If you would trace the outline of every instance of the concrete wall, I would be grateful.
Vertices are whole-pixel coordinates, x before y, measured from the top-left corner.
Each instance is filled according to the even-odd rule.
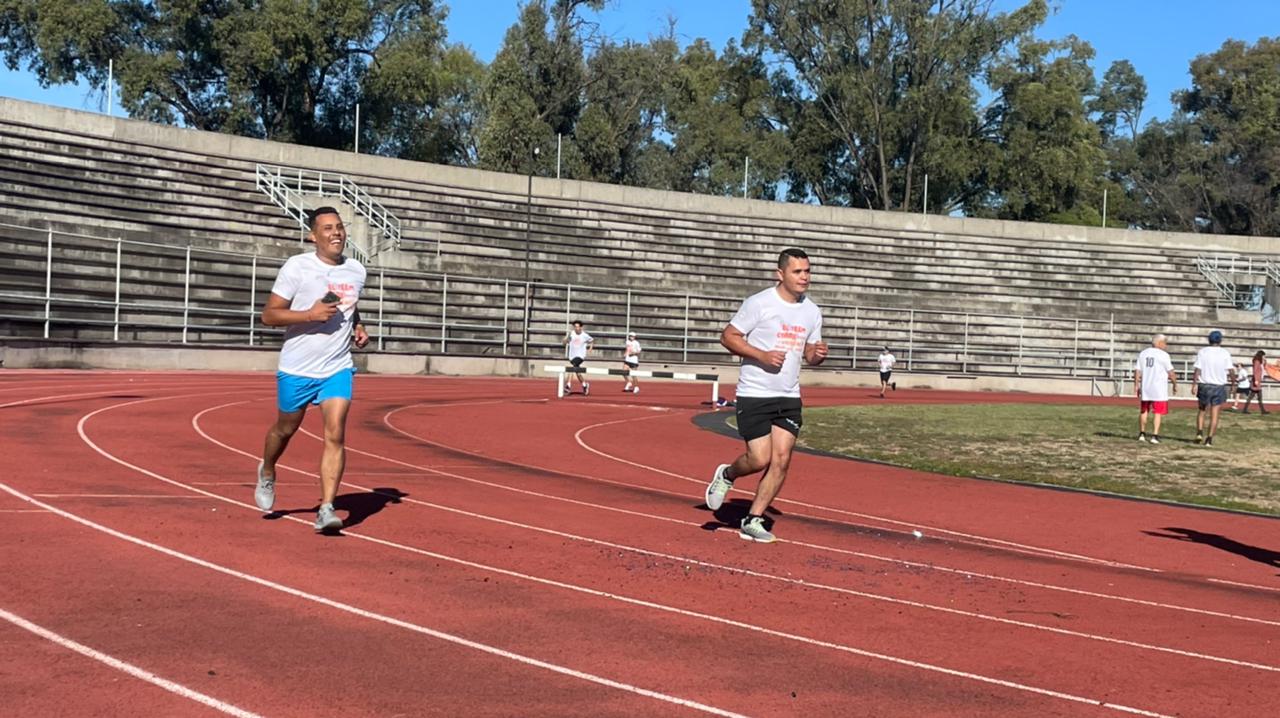
[[[279,350],[250,348],[245,349],[89,344],[32,340],[0,343],[0,370],[54,368],[148,371],[184,370],[199,371],[275,371]],[[542,367],[559,363],[559,359],[548,356],[529,359],[357,352],[357,368],[370,374],[531,377],[543,378],[553,394],[555,384]],[[962,376],[938,374],[910,374],[903,372],[894,377],[900,389],[925,389],[1089,395],[1093,386],[1089,380],[996,376]],[[804,371],[803,381],[806,386],[879,387],[878,373],[873,370],[853,371]],[[738,375],[737,366],[719,365],[655,364],[645,364],[645,369],[719,374],[723,393],[731,396]],[[592,380],[621,382],[621,378],[597,378]],[[645,383],[665,381],[646,378]]]
[[[850,228],[943,235],[962,241],[966,237],[1021,239],[1175,248],[1185,251],[1272,253],[1280,251],[1276,238],[1121,230],[1090,227],[962,218],[805,205],[689,194],[566,180],[534,178],[534,196],[592,205],[611,204],[660,212],[664,210],[701,213],[740,218],[746,223],[760,219],[826,224]],[[337,173],[358,173],[415,182],[438,184],[523,198],[527,189],[525,176],[422,163],[197,131],[20,101],[0,97],[0,118],[34,125],[59,127],[92,136],[287,166],[322,167]]]

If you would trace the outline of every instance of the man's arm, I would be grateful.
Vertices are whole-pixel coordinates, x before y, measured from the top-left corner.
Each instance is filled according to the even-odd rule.
[[[762,364],[776,368],[781,368],[785,362],[786,356],[785,352],[775,350],[767,351],[751,346],[742,332],[730,323],[722,331],[720,342],[730,352],[738,356],[756,361]]]
[[[1167,371],[1168,380],[1172,386],[1172,392],[1176,394],[1178,382],[1177,381],[1177,373],[1175,369],[1171,369]]]
[[[828,345],[823,341],[819,341],[814,343],[806,344],[804,348],[804,357],[807,363],[812,366],[820,365],[827,358],[829,350]]]
[[[1135,395],[1136,397],[1141,398],[1142,373],[1140,369],[1135,369],[1134,373]]]
[[[290,300],[273,293],[270,293],[266,302],[261,317],[263,324],[270,326],[286,326],[310,322],[324,322],[331,318],[338,310],[336,302],[328,304],[319,299],[307,310],[290,310]]]
[[[353,339],[357,348],[363,348],[368,344],[370,337],[362,323],[358,308],[353,310]]]

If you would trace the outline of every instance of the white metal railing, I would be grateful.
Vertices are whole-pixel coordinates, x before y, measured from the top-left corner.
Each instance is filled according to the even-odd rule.
[[[0,236],[16,255],[4,260],[18,290],[0,291],[0,319],[40,326],[44,337],[52,337],[56,326],[108,327],[114,341],[148,332],[188,343],[242,341],[254,346],[279,337],[280,331],[258,325],[258,312],[270,286],[267,274],[283,261],[242,253],[58,232],[0,223]],[[360,307],[380,349],[450,352],[500,351],[503,355],[560,355],[568,320],[580,316],[593,317],[591,332],[602,342],[621,342],[629,331],[641,331],[651,356],[680,361],[728,362],[718,340],[721,329],[742,298],[512,280],[371,268]],[[881,346],[891,345],[902,369],[969,373],[1042,374],[1088,377],[1124,377],[1130,370],[1129,361],[1116,358],[1117,332],[1114,319],[1085,319],[849,305],[824,302],[824,337],[832,348],[828,366],[838,369],[871,369]],[[1133,346],[1132,332],[1118,335],[1124,346]]]
[[[367,248],[348,240],[353,246],[352,256],[363,263],[368,263],[381,253],[399,247],[401,243],[401,224],[399,219],[358,185],[344,175],[303,169],[256,164],[256,180],[258,188],[270,197],[305,229],[307,208],[302,198],[306,196],[337,196],[352,207],[355,212],[366,219],[373,234]]]
[[[1218,294],[1217,303],[1218,307],[1234,307],[1236,302],[1236,284],[1227,276],[1233,273],[1236,266],[1235,259],[1240,259],[1239,255],[1229,255],[1230,261],[1224,261],[1228,258],[1221,255],[1209,255],[1201,254],[1196,256],[1196,265],[1202,276],[1213,285]],[[1242,261],[1239,266],[1245,266]]]

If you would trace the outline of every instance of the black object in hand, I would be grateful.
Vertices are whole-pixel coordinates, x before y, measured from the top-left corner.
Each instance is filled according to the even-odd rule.
[[[322,299],[322,302],[328,304],[332,303],[336,303],[340,301],[340,297],[336,294],[331,291],[326,293]]]

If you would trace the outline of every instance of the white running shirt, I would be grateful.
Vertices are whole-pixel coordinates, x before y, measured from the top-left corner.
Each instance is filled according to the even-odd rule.
[[[588,345],[593,341],[593,337],[584,331],[580,333],[571,331],[569,335],[568,346],[568,358],[571,360],[575,358],[586,359]]]
[[[1252,386],[1252,380],[1250,368],[1242,364],[1236,365],[1237,379],[1237,389],[1250,389]]]
[[[743,333],[751,346],[767,351],[786,351],[786,359],[781,369],[774,369],[752,359],[742,358],[736,395],[740,397],[800,397],[799,375],[805,345],[821,341],[822,314],[816,304],[806,296],[798,304],[784,301],[776,287],[770,287],[747,298],[729,323]]]
[[[1168,387],[1168,374],[1173,368],[1170,356],[1167,352],[1156,347],[1149,347],[1138,355],[1135,365],[1136,370],[1141,373],[1141,401],[1167,402],[1169,398]]]
[[[882,372],[886,372],[891,371],[896,361],[895,357],[891,353],[885,352],[878,356],[879,370]]]
[[[278,367],[280,372],[310,378],[325,378],[354,365],[350,351],[350,344],[357,301],[365,283],[366,269],[357,261],[347,257],[340,265],[330,265],[322,261],[314,251],[290,257],[280,270],[270,292],[290,302],[290,310],[305,311],[331,291],[339,296],[338,311],[326,322],[304,322],[286,327]]]
[[[1211,345],[1200,349],[1197,355],[1194,367],[1200,370],[1200,383],[1207,385],[1227,385],[1229,372],[1235,363],[1229,351],[1220,346]]]
[[[643,351],[638,340],[631,339],[626,342],[625,353],[625,362],[639,363],[639,354]]]

